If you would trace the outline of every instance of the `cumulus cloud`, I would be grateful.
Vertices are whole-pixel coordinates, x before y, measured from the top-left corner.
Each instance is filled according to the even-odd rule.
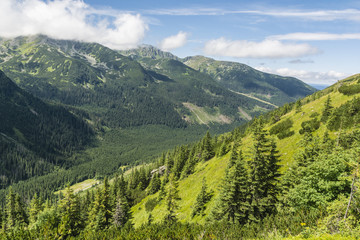
[[[313,41],[334,40],[360,40],[360,33],[345,34],[341,34],[321,33],[304,33],[300,32],[298,33],[293,33],[282,35],[278,35],[270,36],[269,39],[278,40],[289,40],[308,41]]]
[[[104,10],[94,9],[81,0],[55,0],[51,1],[31,0],[0,0],[0,34],[4,37],[13,37],[23,35],[27,35],[44,34],[54,38],[63,39],[70,39],[84,41],[97,42],[116,49],[126,49],[134,47],[142,40],[148,28],[147,24],[142,17],[138,14],[119,12],[110,9]]]
[[[307,83],[314,84],[327,84],[329,85],[334,83],[349,76],[349,74],[338,72],[333,70],[325,72],[318,72],[302,70],[298,70],[286,68],[272,69],[267,67],[261,66],[255,68],[257,69],[257,70],[283,76],[289,76],[297,78]]]
[[[181,31],[178,34],[170,36],[162,40],[159,46],[162,50],[167,51],[181,47],[185,45],[189,34],[185,32]]]
[[[245,58],[278,58],[297,57],[315,54],[319,52],[318,49],[307,44],[284,43],[278,40],[266,39],[261,42],[255,42],[242,40],[234,41],[228,40],[224,38],[218,38],[220,39],[211,40],[206,43],[204,49],[205,54],[216,56],[223,56]]]

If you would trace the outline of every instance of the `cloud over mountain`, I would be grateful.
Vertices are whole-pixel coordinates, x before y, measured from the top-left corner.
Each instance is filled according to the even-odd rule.
[[[3,37],[13,37],[21,35],[28,35],[43,34],[60,39],[68,39],[97,42],[116,49],[126,49],[134,47],[142,40],[148,27],[141,15],[115,11],[110,9],[106,10],[100,10],[94,9],[82,1],[78,0],[57,0],[44,2],[40,0],[0,0],[0,32]]]
[[[267,39],[260,42],[255,42],[243,40],[228,40],[222,37],[217,39],[211,40],[206,43],[204,49],[205,54],[213,56],[222,56],[244,58],[278,58],[297,57],[315,54],[319,52],[316,48],[306,44],[286,43],[276,40]]]
[[[162,50],[167,51],[181,47],[185,45],[187,41],[188,33],[181,31],[178,34],[170,36],[162,40],[159,46]]]

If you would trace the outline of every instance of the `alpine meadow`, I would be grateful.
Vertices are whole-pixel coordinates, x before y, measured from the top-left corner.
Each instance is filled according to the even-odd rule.
[[[145,0],[127,2],[90,0],[3,0],[0,4],[0,239],[147,239],[151,240],[216,239],[360,239],[360,75],[357,66],[360,55],[358,50],[360,5],[355,2],[271,1],[190,1],[172,2],[160,0],[150,4]]]

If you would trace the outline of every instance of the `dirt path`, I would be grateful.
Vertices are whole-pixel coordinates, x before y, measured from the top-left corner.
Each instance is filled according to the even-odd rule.
[[[239,112],[248,120],[250,120],[248,121],[252,120],[252,117],[247,113],[240,107],[238,107]]]
[[[250,95],[248,94],[238,92],[228,89],[231,91],[237,94],[245,96],[249,98],[251,98],[258,101],[272,106],[276,108],[278,108],[278,106],[269,102],[266,101]]]
[[[198,115],[194,109],[194,107],[189,103],[183,103],[184,106],[188,108],[191,112],[193,112],[201,123],[207,125],[208,127],[207,123],[204,122]]]

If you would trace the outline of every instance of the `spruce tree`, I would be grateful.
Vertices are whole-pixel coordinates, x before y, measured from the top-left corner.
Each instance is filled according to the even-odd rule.
[[[59,206],[59,210],[61,217],[60,223],[58,227],[59,239],[66,239],[71,236],[75,236],[79,234],[83,226],[83,222],[81,218],[80,201],[77,195],[75,195],[68,184],[64,197],[61,201]]]
[[[329,118],[332,112],[333,107],[331,103],[331,100],[330,95],[329,95],[325,103],[324,108],[322,114],[321,121],[326,123]]]
[[[178,191],[178,182],[175,180],[173,174],[170,178],[169,184],[166,197],[166,201],[167,213],[164,220],[165,220],[169,223],[174,222],[178,219],[176,219],[176,215],[175,213],[178,208],[178,202],[180,199]]]
[[[112,213],[112,208],[110,204],[109,184],[107,178],[104,179],[104,184],[103,188],[98,190],[96,194],[92,209],[89,216],[89,223],[88,227],[93,230],[98,231],[98,230],[102,230],[109,227],[111,223]]]
[[[155,173],[151,180],[149,185],[148,194],[155,194],[161,187],[161,180],[158,173]]]
[[[117,198],[117,200],[115,210],[113,216],[113,225],[117,228],[121,228],[128,222],[131,217],[130,208],[127,201],[125,197],[121,197],[120,194]]]
[[[204,215],[205,209],[206,209],[206,205],[211,198],[212,197],[212,193],[208,192],[205,178],[203,178],[203,180],[202,187],[200,192],[197,196],[196,201],[193,207],[192,216],[193,217],[197,215]]]
[[[10,187],[9,190],[8,194],[6,198],[6,221],[4,224],[5,230],[8,229],[12,229],[18,227],[23,227],[28,223],[28,219],[23,202],[19,194],[13,192],[12,187]]]
[[[295,105],[295,109],[296,113],[300,112],[302,108],[302,104],[300,99],[296,101]]]
[[[43,205],[41,199],[35,194],[32,199],[30,203],[29,216],[30,214],[30,223],[33,224],[37,221],[37,217],[39,213],[43,210]]]
[[[16,219],[15,202],[15,194],[12,189],[12,187],[10,187],[8,193],[6,197],[6,205],[5,209],[6,221],[4,224],[5,230],[15,227],[16,223]]]
[[[249,206],[248,202],[249,194],[249,179],[244,160],[241,151],[238,155],[233,149],[234,153],[232,153],[232,157],[237,156],[236,160],[233,158],[234,162],[230,161],[227,167],[225,177],[222,185],[218,203],[212,213],[213,218],[216,220],[226,219],[228,221],[232,223],[238,223],[242,224],[246,223],[248,216]]]
[[[165,186],[166,184],[165,179],[161,182],[161,186],[159,191],[158,200],[159,202],[165,198],[167,194],[166,191]]]
[[[266,216],[274,213],[275,209],[278,183],[279,169],[278,165],[279,161],[275,143],[269,140],[267,131],[264,130],[262,121],[258,120],[255,125],[253,131],[254,144],[252,157],[249,162],[250,166],[250,197],[249,201],[250,205],[249,218],[252,221],[258,222]]]
[[[208,160],[215,156],[214,147],[212,141],[211,135],[210,134],[208,130],[205,136],[202,141],[202,145],[201,147],[202,151],[201,155],[203,160],[207,161]]]

